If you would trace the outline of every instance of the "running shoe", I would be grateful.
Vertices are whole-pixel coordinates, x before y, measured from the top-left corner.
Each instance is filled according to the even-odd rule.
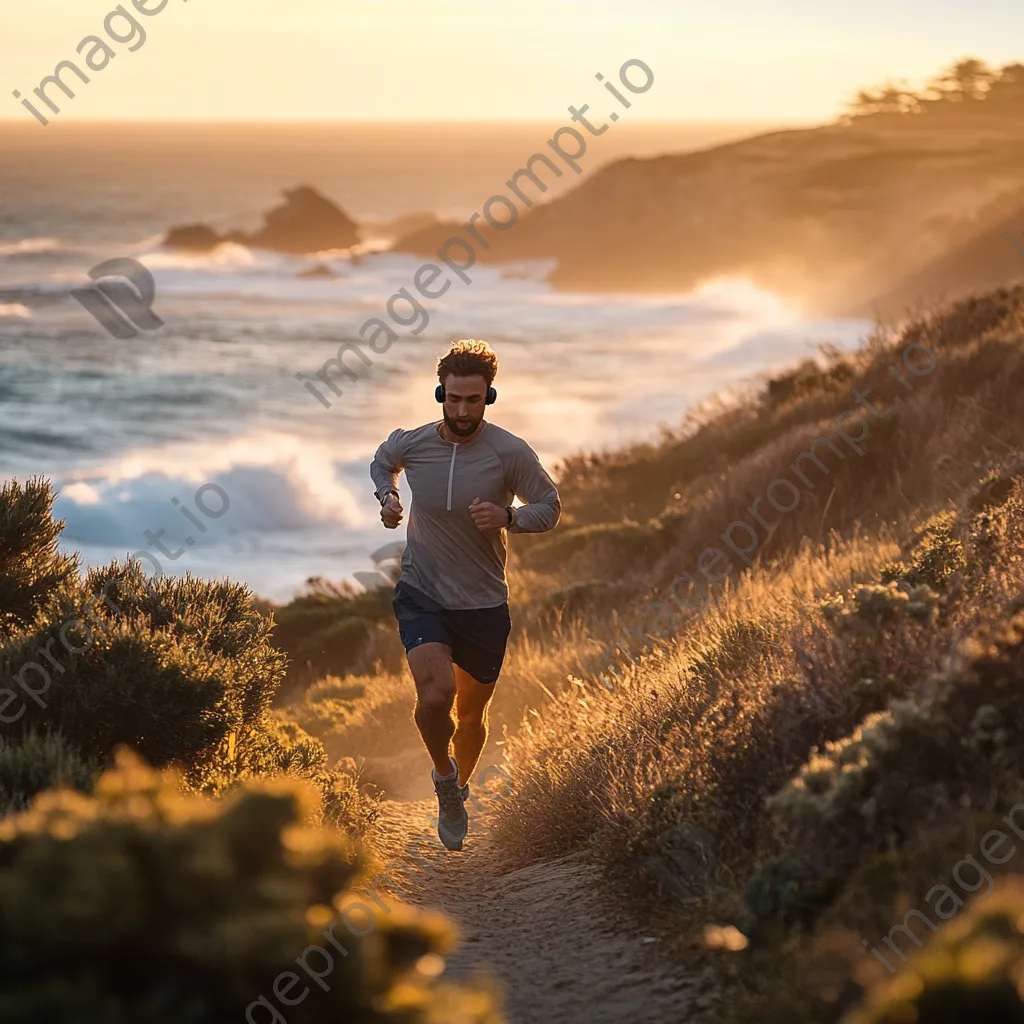
[[[449,757],[453,772],[449,778],[438,778],[436,770],[431,771],[439,806],[438,817],[438,835],[447,850],[460,851],[468,829],[468,815],[463,803],[468,795],[468,784],[462,788],[458,784],[458,768],[454,757]]]

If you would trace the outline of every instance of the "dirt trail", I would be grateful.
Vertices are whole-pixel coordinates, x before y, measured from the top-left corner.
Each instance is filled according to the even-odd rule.
[[[506,1013],[510,1024],[680,1024],[707,1020],[712,1001],[712,978],[699,972],[685,973],[662,959],[657,938],[638,930],[631,916],[607,906],[598,870],[579,854],[512,870],[504,862],[483,814],[470,810],[470,831],[463,851],[434,858],[441,847],[432,824],[436,801],[390,801],[385,805],[382,838],[389,855],[410,864],[409,870],[391,875],[399,886],[396,893],[413,905],[442,909],[458,922],[464,942],[449,960],[445,977],[467,981],[476,970],[489,970],[505,990]],[[418,856],[434,872],[434,878],[408,858]]]

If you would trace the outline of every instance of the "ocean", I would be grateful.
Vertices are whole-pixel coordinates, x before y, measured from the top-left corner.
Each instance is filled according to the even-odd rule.
[[[317,125],[0,124],[0,480],[45,475],[59,492],[55,512],[66,521],[62,544],[92,566],[147,549],[146,571],[241,579],[262,597],[284,602],[312,575],[338,580],[372,568],[371,552],[403,536],[382,527],[367,467],[375,449],[391,430],[441,418],[433,396],[436,360],[458,337],[484,338],[499,352],[498,400],[486,417],[526,439],[553,473],[561,457],[654,440],[710,395],[738,388],[816,351],[822,343],[855,348],[871,326],[863,321],[813,318],[742,279],[717,279],[677,295],[559,293],[543,282],[549,261],[477,269],[471,286],[458,283],[429,305],[430,326],[416,337],[407,332],[325,408],[296,380],[296,373],[315,373],[397,289],[409,285],[421,259],[381,252],[352,265],[339,252],[296,258],[228,244],[208,256],[166,252],[158,244],[168,226],[202,221],[218,228],[254,228],[284,189],[307,183],[327,195],[359,222],[383,222],[411,213],[467,217],[549,139],[554,125]],[[123,340],[110,337],[69,293],[88,284],[89,268],[117,256],[137,259],[153,273],[161,329]],[[752,134],[760,125],[620,125],[588,150],[584,176],[559,181],[552,196],[614,159],[694,149]],[[297,276],[324,262],[339,275],[331,280]]]

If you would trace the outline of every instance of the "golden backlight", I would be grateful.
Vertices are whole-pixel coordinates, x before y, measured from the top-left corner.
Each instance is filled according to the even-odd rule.
[[[166,0],[138,0],[155,15],[141,15],[130,0],[122,6],[144,25],[147,40],[130,53],[127,44],[111,43],[116,55],[84,85],[71,73],[77,98],[62,106],[61,119],[428,120],[546,120],[560,115],[583,81],[638,56],[657,69],[663,84],[639,117],[651,121],[754,119],[816,120],[829,118],[859,84],[895,73],[918,78],[964,51],[966,29],[952,16],[926,34],[913,28],[910,9],[895,14],[871,3],[846,10],[816,10],[796,2],[696,5],[649,1],[522,0],[508,5],[485,0],[294,0]],[[30,117],[13,93],[29,96],[62,60],[82,60],[75,50],[88,35],[103,34],[104,19],[118,6],[106,0],[35,0],[30,4],[6,4],[0,62],[9,103],[0,109],[0,119]],[[970,29],[978,48],[1000,57],[1007,27],[972,18]],[[124,19],[115,20],[113,32],[131,38]]]

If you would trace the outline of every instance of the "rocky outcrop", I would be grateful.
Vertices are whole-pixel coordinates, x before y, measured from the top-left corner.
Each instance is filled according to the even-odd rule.
[[[265,214],[263,228],[252,234],[236,231],[221,235],[207,226],[200,224],[171,228],[163,241],[167,247],[195,251],[208,251],[225,241],[236,242],[252,247],[299,255],[327,250],[348,248],[359,243],[357,225],[335,204],[311,187],[301,186],[284,193],[286,202]]]
[[[286,202],[265,214],[264,228],[249,237],[247,244],[253,247],[298,254],[312,253],[325,250],[349,248],[359,242],[357,226],[340,208],[310,187],[303,186],[284,193]]]

